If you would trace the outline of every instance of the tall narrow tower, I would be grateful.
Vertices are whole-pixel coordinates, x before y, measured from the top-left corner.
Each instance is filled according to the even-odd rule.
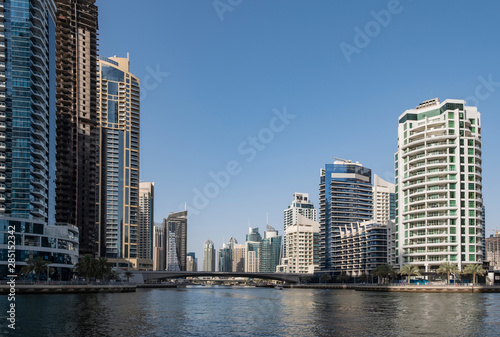
[[[320,170],[320,266],[322,270],[340,271],[340,267],[338,263],[340,258],[340,227],[354,223],[372,219],[372,195],[371,170],[358,163],[354,163],[344,160],[339,160],[331,164],[326,164],[325,168]]]
[[[138,212],[139,166],[140,92],[139,80],[129,72],[129,60],[125,58],[112,57],[108,58],[99,57],[98,63],[97,88],[98,112],[100,127],[100,139],[98,169],[99,174],[97,186],[99,194],[97,206],[99,213],[98,221],[99,231],[98,243],[100,256],[108,257],[112,262],[133,268],[138,268]]]
[[[98,238],[96,206],[97,160],[99,141],[99,127],[97,119],[96,86],[98,11],[94,0],[55,0],[57,8],[56,33],[57,85],[57,124],[56,221],[76,225],[80,230],[80,254],[97,254],[97,243]]]
[[[154,219],[154,182],[139,182],[139,213],[138,236],[138,258],[145,264],[150,262],[152,266],[153,252]]]
[[[441,103],[438,98],[421,103],[416,109],[407,110],[399,117],[398,138],[398,150],[395,155],[395,167],[397,202],[396,231],[396,264],[400,267],[407,264],[412,264],[428,272],[435,271],[442,262],[449,261],[457,264],[461,270],[466,264],[482,262],[484,225],[483,218],[481,151],[481,125],[480,114],[475,107],[465,106],[466,102],[462,100],[448,99]]]

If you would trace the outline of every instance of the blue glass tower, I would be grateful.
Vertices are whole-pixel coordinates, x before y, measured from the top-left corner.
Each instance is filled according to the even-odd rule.
[[[369,220],[372,218],[372,185],[371,170],[358,163],[353,163],[350,161],[337,161],[332,164],[326,164],[325,169],[321,169],[319,191],[320,189],[320,266],[322,270],[330,270],[334,271],[339,269],[338,262],[340,255],[338,252],[340,244],[340,232],[339,227],[358,222]]]
[[[0,110],[5,110],[0,112],[0,214],[16,218],[41,220],[46,223],[53,223],[55,219],[55,90],[55,6],[52,0],[17,0],[2,3],[4,11],[0,31],[0,69],[6,69],[0,73]]]

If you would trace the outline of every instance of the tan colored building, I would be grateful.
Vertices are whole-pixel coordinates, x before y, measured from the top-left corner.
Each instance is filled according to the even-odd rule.
[[[98,166],[98,220],[99,236],[98,240],[99,256],[107,257],[110,262],[121,268],[144,269],[152,268],[152,261],[148,259],[140,259],[138,249],[139,157],[140,109],[140,86],[139,79],[129,72],[129,59],[117,57],[105,58],[99,56],[97,71],[97,103],[98,121],[100,125],[100,140]]]

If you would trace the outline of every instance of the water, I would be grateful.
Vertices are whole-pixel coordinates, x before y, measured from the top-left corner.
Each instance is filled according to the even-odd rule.
[[[417,335],[450,336],[500,336],[500,294],[429,294],[358,292],[351,290],[305,289],[234,288],[228,287],[193,287],[174,289],[141,289],[134,293],[54,295],[16,295],[16,333],[12,334],[7,327],[5,312],[8,304],[6,297],[0,298],[0,336],[6,336],[234,336],[413,336]]]

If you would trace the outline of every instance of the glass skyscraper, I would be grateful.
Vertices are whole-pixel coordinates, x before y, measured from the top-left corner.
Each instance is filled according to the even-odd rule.
[[[99,57],[97,71],[97,104],[100,127],[100,141],[98,167],[98,199],[99,255],[107,257],[109,261],[123,267],[139,268],[138,253],[138,214],[139,168],[140,88],[139,79],[129,72],[129,59],[116,57],[106,58]]]
[[[371,170],[362,166],[361,164],[348,161],[336,161],[332,164],[326,164],[325,168],[320,170],[320,183],[319,187],[320,193],[320,222],[320,266],[321,270],[339,271],[340,253],[339,255],[340,243],[340,232],[339,227],[372,219],[372,193]]]
[[[5,277],[7,273],[8,232],[14,229],[16,240],[16,272],[20,272],[27,259],[41,257],[50,263],[55,272],[53,277],[70,277],[72,269],[78,257],[78,229],[73,226],[55,223],[56,161],[56,41],[55,18],[56,8],[53,0],[8,0],[0,2],[0,237],[5,238],[0,243],[0,273],[0,277]]]

